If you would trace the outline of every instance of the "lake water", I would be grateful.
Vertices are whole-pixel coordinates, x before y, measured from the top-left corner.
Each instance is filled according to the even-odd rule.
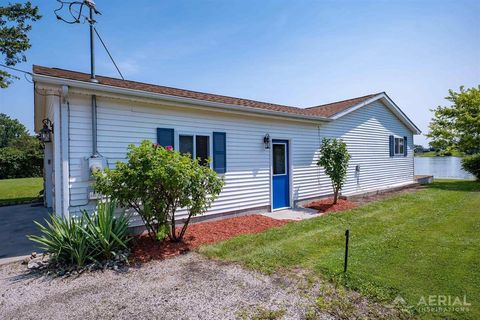
[[[461,165],[461,158],[457,157],[414,157],[415,175],[432,175],[436,178],[463,179],[474,179],[474,176],[469,173],[462,170]]]

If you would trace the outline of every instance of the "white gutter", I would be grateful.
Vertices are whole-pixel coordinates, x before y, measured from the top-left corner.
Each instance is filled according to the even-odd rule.
[[[288,118],[299,119],[313,121],[318,121],[327,122],[333,120],[325,117],[304,115],[263,109],[245,106],[241,106],[216,102],[202,100],[191,98],[148,92],[146,91],[118,87],[89,82],[68,79],[48,76],[37,74],[33,74],[33,80],[58,85],[67,85],[83,89],[102,91],[110,93],[128,95],[146,98],[170,101],[173,102],[184,103],[221,109],[267,115]]]

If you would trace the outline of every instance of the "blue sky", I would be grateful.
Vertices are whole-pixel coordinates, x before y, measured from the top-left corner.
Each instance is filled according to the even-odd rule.
[[[96,0],[97,6],[103,15],[98,18],[98,29],[127,79],[271,102],[304,107],[385,91],[425,133],[431,116],[429,109],[443,103],[449,88],[456,89],[461,85],[472,87],[480,84],[480,1],[260,1],[256,0],[228,1],[114,1]],[[28,62],[16,66],[25,70],[31,70],[31,63],[89,72],[88,24],[70,25],[57,21],[53,13],[58,3],[51,1],[32,1],[40,7],[43,19],[35,24],[31,33],[32,47],[27,53]],[[0,90],[0,111],[20,120],[33,130],[33,86],[22,78],[6,90]],[[115,69],[97,42],[97,74],[116,76]],[[416,143],[425,143],[424,137],[416,136]]]

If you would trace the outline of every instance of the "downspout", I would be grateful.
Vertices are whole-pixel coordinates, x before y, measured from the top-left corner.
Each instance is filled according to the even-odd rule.
[[[97,110],[96,95],[92,95],[91,100],[92,120],[92,158],[96,158],[99,157],[98,151],[97,140]]]

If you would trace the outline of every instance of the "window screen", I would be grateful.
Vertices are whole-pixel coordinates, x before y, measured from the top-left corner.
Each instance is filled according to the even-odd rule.
[[[185,135],[180,135],[179,138],[179,144],[180,152],[183,154],[190,154],[190,155],[193,159],[194,151],[193,136]]]
[[[273,144],[273,174],[276,175],[286,174],[286,164],[285,145],[283,144]]]
[[[200,164],[205,165],[209,162],[207,162],[209,155],[209,137],[207,136],[197,136],[195,137],[196,149],[196,158],[200,158]]]

